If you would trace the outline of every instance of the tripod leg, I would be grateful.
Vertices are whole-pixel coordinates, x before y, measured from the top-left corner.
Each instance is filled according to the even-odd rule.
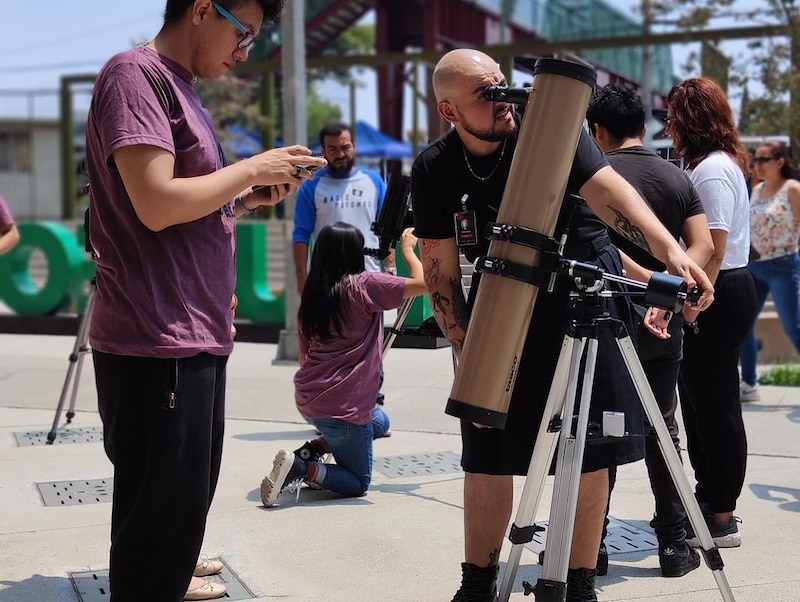
[[[564,339],[541,422],[517,512],[509,536],[512,545],[503,576],[499,599],[504,602],[509,599],[521,557],[524,544],[531,541],[536,530],[535,517],[539,505],[544,484],[554,453],[559,429],[553,426],[564,422],[563,409],[571,373],[578,368],[584,345],[582,341],[576,347],[574,338],[568,335]]]
[[[66,415],[66,422],[71,423],[75,415],[75,408],[77,396],[85,355],[91,351],[88,345],[89,331],[95,295],[95,289],[93,284],[88,296],[83,318],[81,321],[78,332],[78,338],[80,343],[75,378],[73,383],[69,408]]]
[[[714,542],[694,496],[680,460],[675,449],[658,405],[629,336],[625,334],[616,340],[643,406],[645,413],[657,436],[658,444],[673,481],[683,503],[690,521],[700,541],[704,558],[707,565],[711,569],[723,599],[727,602],[735,600],[723,570],[723,562],[718,549]]]
[[[385,357],[388,351],[391,347],[397,336],[413,304],[414,298],[405,298],[399,310],[395,321],[389,333],[384,340],[382,355]]]
[[[66,376],[62,388],[51,429],[47,436],[47,444],[52,444],[56,437],[61,415],[67,396],[71,391],[72,398],[69,411],[74,417],[74,407],[80,371],[82,367],[82,355],[87,352],[88,334],[94,299],[94,284],[88,297],[85,311],[79,323],[78,331],[72,351],[69,357],[69,364]]]
[[[565,600],[567,575],[572,542],[583,458],[588,428],[589,409],[596,365],[598,341],[595,332],[588,340],[585,369],[580,397],[575,397],[578,379],[576,370],[571,379],[564,414],[565,420],[559,440],[559,448],[548,527],[547,548],[540,580],[536,588],[536,599],[559,602]],[[578,405],[578,420],[575,433],[572,432],[572,417],[575,403]]]

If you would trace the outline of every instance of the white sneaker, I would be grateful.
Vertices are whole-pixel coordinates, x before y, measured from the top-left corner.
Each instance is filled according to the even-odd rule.
[[[740,402],[753,402],[760,401],[760,397],[758,385],[759,384],[751,385],[743,381],[740,384]]]

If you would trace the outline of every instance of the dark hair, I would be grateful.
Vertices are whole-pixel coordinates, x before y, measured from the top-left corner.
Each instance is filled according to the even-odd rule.
[[[644,131],[645,119],[645,110],[640,97],[634,90],[616,85],[610,84],[596,89],[590,101],[586,116],[590,129],[594,134],[594,125],[599,124],[604,128],[619,142],[626,138],[640,137]]]
[[[779,140],[768,140],[758,145],[758,147],[768,147],[772,156],[778,159],[783,159],[784,161],[780,171],[781,176],[786,179],[791,179],[800,181],[800,167],[797,161],[792,154],[791,147],[784,142]]]
[[[345,131],[350,132],[352,137],[353,132],[351,126],[348,125],[342,122],[330,122],[321,129],[319,135],[319,142],[323,150],[325,145],[324,140],[325,136],[339,136]]]
[[[217,0],[218,4],[227,10],[230,11],[250,1],[257,1],[264,14],[263,20],[264,24],[279,22],[284,0]],[[195,0],[167,0],[164,15],[164,25],[172,25],[180,21],[192,5],[194,4]]]
[[[316,239],[308,275],[302,294],[299,312],[299,324],[306,337],[319,339],[323,341],[329,340],[333,335],[333,330],[341,336],[341,331],[343,307],[342,302],[344,289],[350,276],[361,273],[365,270],[364,237],[360,230],[353,225],[342,222],[337,222],[322,228]]]
[[[714,80],[704,77],[687,79],[675,85],[668,95],[668,103],[672,112],[668,129],[668,133],[673,137],[675,149],[689,167],[693,167],[713,152],[722,151],[730,155],[747,176],[749,169],[747,153],[740,141],[732,110],[724,91]]]

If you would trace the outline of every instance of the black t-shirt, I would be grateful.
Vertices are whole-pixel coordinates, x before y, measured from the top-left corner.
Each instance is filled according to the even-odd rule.
[[[496,221],[517,141],[516,136],[507,139],[494,154],[483,157],[472,156],[464,147],[456,131],[451,130],[422,152],[414,162],[411,175],[411,194],[415,233],[418,238],[431,239],[445,239],[455,237],[454,214],[462,210],[462,198],[467,194],[466,209],[475,211],[480,243],[461,249],[470,262],[487,252],[489,242],[482,237],[487,223]],[[600,169],[608,164],[603,152],[582,128],[567,185],[567,194],[578,194],[581,187]],[[576,249],[606,232],[605,224],[585,205],[578,205],[572,218],[565,253],[566,258],[583,259],[571,256],[570,251]],[[555,232],[559,237],[572,208],[572,203],[566,200],[562,205]],[[482,182],[471,173],[464,156],[465,151],[473,172],[481,176],[492,175]]]
[[[683,223],[688,217],[704,213],[702,203],[687,175],[679,168],[652,151],[640,146],[610,151],[607,156],[610,165],[638,191],[673,237],[680,240]],[[642,266],[655,271],[663,271],[666,266],[662,262],[610,229],[611,239],[617,247]]]

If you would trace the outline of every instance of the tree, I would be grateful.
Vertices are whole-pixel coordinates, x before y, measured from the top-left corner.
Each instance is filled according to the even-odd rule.
[[[738,93],[749,92],[741,108],[742,134],[763,135],[786,133],[790,135],[795,155],[800,151],[800,11],[793,0],[764,0],[755,8],[754,3],[741,0],[653,0],[652,4],[658,23],[674,26],[686,31],[706,27],[723,19],[753,25],[759,24],[786,25],[789,33],[786,37],[754,39],[748,43],[746,51],[733,57],[729,84]],[[697,71],[697,56],[692,56],[683,69],[689,71]]]

